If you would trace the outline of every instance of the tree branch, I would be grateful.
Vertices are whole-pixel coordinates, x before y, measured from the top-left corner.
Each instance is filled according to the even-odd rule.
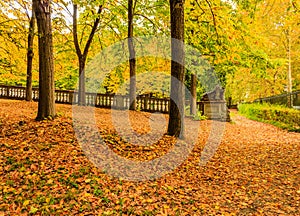
[[[91,33],[90,32],[89,38],[86,44],[83,55],[86,56],[88,52],[88,50],[92,42],[94,36],[99,24],[100,20],[100,15],[102,11],[102,6],[103,5],[99,6],[97,14],[98,16],[94,22],[94,23]]]
[[[79,57],[83,56],[82,55],[82,54],[79,44],[78,40],[77,25],[77,12],[78,8],[77,4],[74,4],[73,7],[74,11],[73,12],[73,36],[76,52]]]
[[[150,19],[146,16],[145,15],[136,13],[136,14],[133,15],[140,16],[146,19],[156,28],[157,28],[157,25]]]
[[[219,35],[217,27],[216,16],[213,11],[212,6],[209,0],[205,0],[208,5],[212,16],[213,22],[216,32],[217,37],[217,41],[218,45],[221,45],[219,38]],[[203,12],[205,11],[201,8],[199,2],[198,4],[198,0],[196,0],[197,5],[198,5]]]

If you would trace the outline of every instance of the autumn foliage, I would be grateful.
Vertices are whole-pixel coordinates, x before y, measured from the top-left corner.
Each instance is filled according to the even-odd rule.
[[[190,155],[183,164],[172,172],[156,180],[137,182],[127,181],[111,177],[102,170],[95,167],[85,156],[74,135],[71,106],[65,105],[56,105],[59,117],[53,121],[36,122],[34,119],[36,115],[37,104],[17,101],[0,100],[0,159],[2,165],[0,169],[0,189],[1,193],[0,206],[0,215],[159,215],[300,215],[300,160],[299,156],[300,146],[300,134],[287,132],[270,125],[248,120],[234,112],[231,123],[226,123],[226,127],[221,144],[213,158],[204,166],[199,166],[199,159],[210,130],[211,122],[207,120],[200,122],[200,129],[198,141]],[[174,138],[166,136],[152,146],[134,146],[122,141],[111,124],[111,111],[106,109],[96,109],[97,124],[101,125],[99,132],[105,134],[107,144],[120,155],[133,159],[148,160],[165,154],[172,145]],[[137,133],[144,134],[149,130],[148,119],[151,114],[138,112],[131,112],[130,117],[133,126]]]

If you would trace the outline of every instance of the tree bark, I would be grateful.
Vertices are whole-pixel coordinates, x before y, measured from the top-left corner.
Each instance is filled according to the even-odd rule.
[[[85,87],[85,63],[86,61],[82,55],[80,58],[79,56],[79,83],[78,100],[78,105],[85,106],[86,102],[85,97],[86,99],[85,92],[86,92]]]
[[[171,27],[171,33],[172,41],[171,50],[172,54],[171,69],[171,95],[169,116],[168,133],[169,135],[181,138],[184,138],[184,76],[185,72],[184,61],[185,56],[184,45],[184,0],[170,0]]]
[[[27,44],[27,68],[26,87],[26,101],[32,101],[32,69],[34,53],[33,50],[34,37],[35,25],[35,14],[33,6],[32,7],[32,16],[30,20],[29,29],[28,39]]]
[[[38,37],[39,51],[39,98],[37,120],[42,120],[46,118],[54,118],[56,114],[55,111],[55,98],[54,75],[53,47],[52,35],[51,16],[50,0],[34,0],[33,2],[37,21],[38,31],[39,39]]]
[[[102,4],[99,8],[97,13],[98,17],[95,19],[91,32],[87,41],[83,52],[81,51],[78,38],[77,27],[77,17],[78,5],[74,3],[73,8],[73,36],[76,53],[78,57],[79,65],[79,80],[78,101],[78,105],[84,106],[86,104],[85,89],[85,66],[88,53],[90,47],[94,36],[98,27],[100,20],[100,15],[102,11]]]
[[[197,104],[196,106],[197,100],[197,95],[196,91],[197,83],[197,79],[196,75],[192,73],[191,76],[191,86],[190,93],[191,91],[190,107],[190,114],[192,115],[196,115],[197,111]]]
[[[134,11],[133,0],[128,0],[128,39],[129,55],[130,75],[130,90],[129,95],[130,101],[130,105],[129,109],[132,110],[136,110],[136,60],[135,55],[136,55],[134,46],[133,41],[133,23]]]
[[[289,28],[287,32],[287,44],[288,48],[287,52],[288,62],[288,74],[287,79],[288,77],[288,86],[287,84],[289,96],[288,97],[288,107],[293,107],[293,103],[292,88],[292,67],[291,50],[291,35],[290,37],[291,28]]]

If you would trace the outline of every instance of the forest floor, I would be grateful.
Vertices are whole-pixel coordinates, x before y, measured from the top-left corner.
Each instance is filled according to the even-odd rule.
[[[199,127],[198,137],[188,157],[173,171],[152,180],[134,181],[126,180],[126,176],[135,177],[133,172],[122,178],[112,177],[107,170],[96,167],[88,158],[89,152],[84,152],[76,138],[72,117],[72,105],[57,105],[58,116],[54,121],[47,120],[36,123],[37,103],[0,99],[0,178],[0,215],[160,215],[300,215],[300,133],[287,132],[270,125],[249,120],[241,116],[236,112],[232,112],[232,123],[225,123],[225,130],[219,132],[223,135],[219,146],[213,157],[204,165],[199,165],[200,157],[211,130],[214,126],[213,122],[207,120],[190,124],[192,128],[197,123]],[[117,154],[133,161],[149,161],[162,156],[178,144],[175,139],[163,134],[166,119],[148,113],[130,112],[129,117],[132,126],[137,135],[132,139],[128,136],[130,142],[142,142],[146,145],[131,144],[123,140],[130,127],[120,124],[118,131],[114,127],[112,113],[109,109],[96,109],[95,116],[99,132],[109,147]],[[117,111],[114,116],[119,118],[121,112]],[[144,176],[135,173],[141,180]],[[154,138],[154,145],[146,144],[152,142]],[[148,134],[146,140],[141,138]],[[123,174],[116,172],[118,177]],[[155,121],[160,123],[155,125]]]

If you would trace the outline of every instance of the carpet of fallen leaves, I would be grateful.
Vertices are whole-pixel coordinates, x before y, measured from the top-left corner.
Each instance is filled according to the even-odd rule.
[[[220,145],[214,157],[204,166],[199,166],[199,159],[210,130],[211,121],[201,121],[199,138],[190,155],[178,168],[158,179],[138,182],[127,181],[109,176],[105,171],[97,168],[88,160],[75,137],[72,120],[72,107],[67,105],[57,105],[58,117],[52,121],[47,120],[40,122],[35,121],[37,109],[37,104],[20,101],[6,100],[1,99],[0,104],[0,161],[2,165],[0,169],[0,215],[185,215],[300,215],[300,134],[287,132],[273,126],[249,120],[233,112],[233,123],[226,123],[226,128]],[[130,144],[119,137],[112,125],[111,111],[107,109],[96,109],[96,117],[100,132],[109,146],[119,155],[136,160],[149,160],[164,155],[174,143],[174,138],[165,135],[153,145],[138,146]],[[131,112],[130,117],[134,130],[140,135],[146,134],[150,127],[148,122],[151,115],[147,113],[137,112]],[[156,132],[154,128],[153,133],[161,133],[161,129]]]

